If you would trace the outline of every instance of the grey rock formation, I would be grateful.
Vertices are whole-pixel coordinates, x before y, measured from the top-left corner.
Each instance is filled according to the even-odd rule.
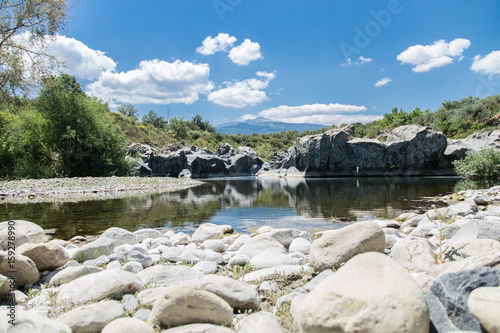
[[[428,128],[414,125],[407,125],[395,129],[388,134],[385,142],[372,139],[354,139],[354,127],[351,126],[333,130],[317,135],[307,136],[296,139],[293,147],[289,149],[290,156],[284,167],[295,167],[300,171],[305,171],[305,175],[311,177],[346,176],[419,175],[434,175],[438,173],[437,169],[441,162],[447,145],[447,141],[445,136]]]

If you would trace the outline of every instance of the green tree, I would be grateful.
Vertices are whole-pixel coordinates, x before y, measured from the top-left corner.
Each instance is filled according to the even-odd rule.
[[[30,102],[15,106],[11,106],[9,110],[0,111],[0,177],[5,178],[47,178],[54,177],[57,172],[57,161],[53,155],[49,145],[48,146],[46,131],[47,121],[43,116]]]
[[[63,0],[1,0],[0,5],[0,97],[3,101],[13,95],[23,94],[29,91],[42,75],[46,74],[55,63],[53,57],[47,55],[45,46],[52,36],[63,29],[66,23],[68,4]]]
[[[165,120],[163,116],[159,116],[152,110],[150,110],[147,114],[142,117],[142,122],[148,123],[149,124],[157,128],[163,128],[168,124],[166,120]]]
[[[106,104],[94,98],[88,97],[83,91],[74,77],[64,74],[58,77],[52,76],[43,80],[37,103],[39,109],[47,120],[46,130],[48,134],[48,141],[60,159],[63,173],[68,176],[99,176],[124,175],[128,173],[130,168],[125,159],[125,137],[111,119],[109,110]]]
[[[125,104],[127,105],[119,106],[117,110],[117,111],[124,115],[126,117],[130,117],[136,119],[134,120],[138,120],[137,114],[138,116],[138,110],[131,104]]]

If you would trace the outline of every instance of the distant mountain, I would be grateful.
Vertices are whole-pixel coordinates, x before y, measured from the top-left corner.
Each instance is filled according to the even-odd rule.
[[[222,124],[216,127],[217,132],[224,134],[241,134],[250,135],[254,133],[260,134],[273,133],[294,130],[301,132],[308,130],[314,131],[322,128],[326,126],[316,124],[300,123],[301,124],[278,122],[260,117],[258,118],[252,119],[241,122],[231,122]]]

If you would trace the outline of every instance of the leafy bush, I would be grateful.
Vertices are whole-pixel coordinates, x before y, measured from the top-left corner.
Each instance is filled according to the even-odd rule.
[[[53,156],[47,141],[46,130],[46,119],[30,104],[6,111],[0,111],[0,177],[5,178],[44,178],[56,176],[57,170],[57,162]]]
[[[98,176],[127,175],[131,168],[125,158],[125,136],[113,122],[109,115],[109,110],[106,104],[85,94],[74,77],[64,74],[58,77],[50,77],[44,80],[36,105],[47,121],[46,126],[46,132],[48,136],[48,143],[60,159],[63,173],[68,176]]]
[[[489,149],[484,149],[478,152],[469,152],[465,158],[454,162],[454,169],[457,174],[469,178],[496,178],[500,177],[500,153],[491,148]]]

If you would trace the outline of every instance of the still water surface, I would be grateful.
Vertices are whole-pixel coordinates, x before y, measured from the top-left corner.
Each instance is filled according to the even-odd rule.
[[[245,231],[265,225],[276,227],[291,227],[306,230],[316,230],[341,227],[350,222],[378,218],[395,218],[401,213],[430,207],[434,203],[425,198],[448,194],[466,187],[486,188],[496,184],[474,183],[463,184],[458,178],[349,178],[323,179],[298,179],[253,178],[245,179],[207,180],[207,184],[177,192],[137,196],[120,199],[72,203],[0,204],[0,221],[12,219],[20,219],[34,222],[46,229],[55,229],[54,237],[65,239],[78,235],[94,235],[114,226],[124,228],[131,231],[147,227],[166,227],[178,230],[192,229],[203,222],[232,225],[237,231]]]

